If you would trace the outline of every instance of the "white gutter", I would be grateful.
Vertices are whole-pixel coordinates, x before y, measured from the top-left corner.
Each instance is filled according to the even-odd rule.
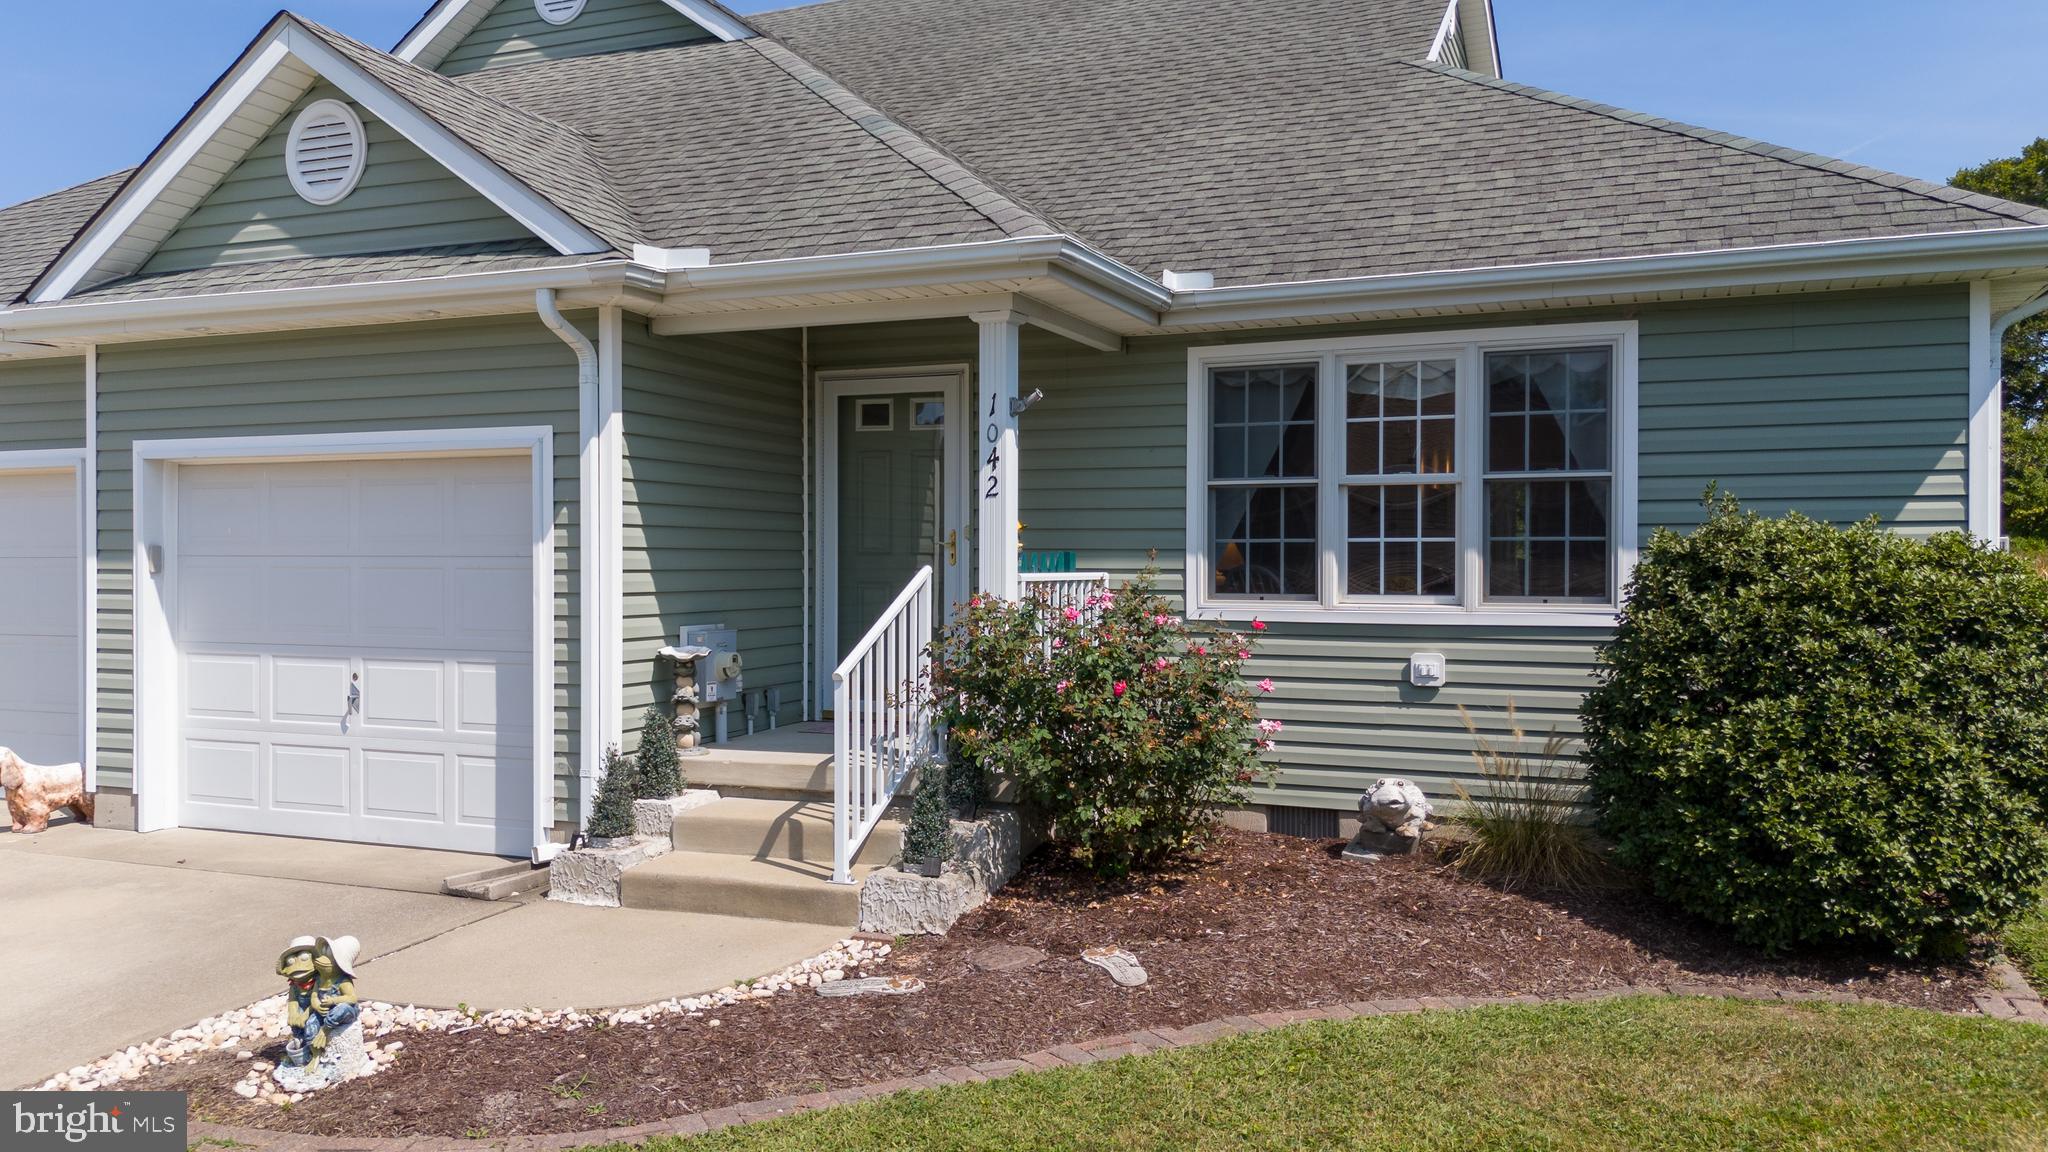
[[[1394,310],[1629,294],[1659,291],[1984,270],[2012,267],[2048,267],[2048,226],[2027,226],[1893,238],[1848,240],[1681,253],[1238,286],[1176,292],[1161,326],[1168,328]]]
[[[595,595],[594,561],[605,553],[602,517],[591,514],[601,503],[601,433],[600,360],[597,348],[562,315],[553,288],[541,288],[535,291],[535,307],[540,320],[570,348],[576,358],[579,405],[579,642],[580,674],[578,775],[580,779],[579,808],[587,822],[602,760],[602,670],[591,667],[602,662],[607,632],[601,596]]]
[[[2002,418],[2003,410],[2003,341],[2011,326],[2048,311],[2048,293],[1993,319],[1989,309],[1990,285],[1986,282],[1972,283],[1969,449],[1967,482],[1969,530],[1982,541],[2003,546]]]

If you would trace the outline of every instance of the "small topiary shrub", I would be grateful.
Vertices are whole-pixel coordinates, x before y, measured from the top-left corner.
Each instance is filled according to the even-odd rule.
[[[942,864],[950,855],[951,846],[947,766],[932,760],[921,767],[918,786],[912,800],[910,818],[904,831],[903,858],[907,864]]]
[[[1223,807],[1244,803],[1278,721],[1260,721],[1240,671],[1252,641],[1229,630],[1192,630],[1157,596],[1150,571],[1117,592],[1096,595],[1084,606],[1059,606],[1032,597],[1018,603],[977,599],[960,614],[935,645],[934,696],[964,762],[977,770],[1001,771],[1015,780],[1022,798],[1051,818],[1053,839],[1068,847],[1076,861],[1107,876],[1149,866],[1197,845]]]
[[[636,830],[632,804],[639,796],[638,770],[632,760],[622,756],[616,746],[608,746],[605,755],[605,770],[591,804],[591,810],[584,829],[587,836],[596,839],[609,839],[633,836]]]
[[[680,749],[671,720],[656,707],[649,707],[643,715],[639,750],[636,759],[638,796],[643,799],[666,799],[679,795],[684,788]]]
[[[2048,874],[2042,817],[2048,802],[2048,584],[2017,559],[1950,532],[1921,542],[1888,532],[1872,520],[1844,531],[1802,516],[1768,520],[1710,493],[1708,520],[1690,535],[1656,532],[1636,568],[1618,634],[1600,653],[1600,683],[1584,703],[1585,755],[1598,816],[1621,864],[1641,872],[1661,896],[1734,930],[1737,939],[1774,951],[1845,939],[1879,942],[1905,955],[1956,950],[1973,934],[1994,930],[2023,912]]]

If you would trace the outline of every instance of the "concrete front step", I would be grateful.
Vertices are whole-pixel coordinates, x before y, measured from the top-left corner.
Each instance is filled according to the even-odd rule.
[[[727,797],[707,805],[681,813],[675,820],[671,840],[678,851],[751,857],[757,859],[831,865],[834,851],[832,803],[818,799],[770,799],[750,797]],[[859,860],[887,863],[901,852],[903,827],[897,820],[883,819],[867,842]]]
[[[627,908],[744,916],[762,919],[855,927],[859,920],[860,883],[881,865],[856,865],[853,885],[830,884],[830,864],[758,859],[733,854],[678,850],[632,868],[623,875],[621,902]]]
[[[772,798],[831,797],[833,786],[830,752],[807,750],[791,739],[789,748],[736,747],[712,744],[705,755],[683,759],[682,767],[690,787],[714,789],[726,796]],[[807,743],[818,743],[815,735]]]

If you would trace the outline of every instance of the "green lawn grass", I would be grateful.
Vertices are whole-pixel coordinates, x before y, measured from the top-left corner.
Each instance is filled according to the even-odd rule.
[[[739,1150],[1056,1149],[1572,1149],[2040,1149],[2048,1146],[2048,1028],[1903,1009],[1652,998],[1436,1013],[1304,1025],[1151,1056],[897,1096],[684,1140],[657,1141],[650,1152]]]
[[[2003,940],[2004,951],[2024,973],[2037,990],[2048,990],[2048,894],[2044,894],[2044,899],[2032,912],[2008,929]]]

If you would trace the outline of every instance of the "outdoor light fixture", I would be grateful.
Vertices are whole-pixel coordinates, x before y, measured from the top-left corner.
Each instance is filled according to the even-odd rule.
[[[1011,400],[1010,408],[1012,416],[1019,416],[1045,398],[1042,389],[1034,389],[1028,395]]]

